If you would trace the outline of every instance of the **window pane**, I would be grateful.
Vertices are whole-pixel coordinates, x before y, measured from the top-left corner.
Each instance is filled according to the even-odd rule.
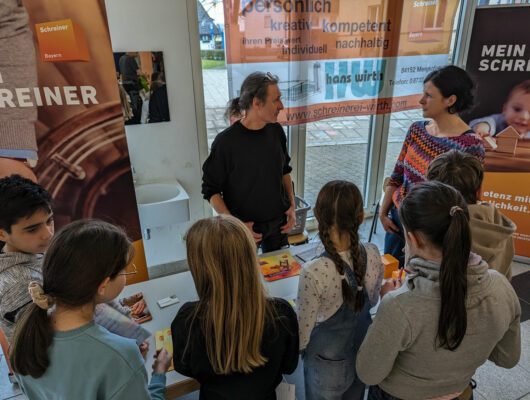
[[[318,192],[324,184],[329,181],[338,179],[351,181],[355,183],[363,194],[365,184],[366,166],[368,147],[368,141],[372,117],[368,116],[352,116],[327,119],[307,124],[306,133],[306,151],[304,193],[305,200],[314,206]]]

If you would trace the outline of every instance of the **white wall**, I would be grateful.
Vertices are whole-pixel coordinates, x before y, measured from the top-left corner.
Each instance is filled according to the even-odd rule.
[[[192,66],[187,2],[182,0],[105,0],[113,51],[163,51],[166,75],[170,116],[170,122],[143,125],[125,126],[131,161],[135,169],[137,184],[166,180],[178,180],[190,196],[191,221],[204,217],[204,205],[201,193],[201,164],[199,156],[199,146]],[[152,230],[150,240],[144,240],[148,266],[161,264],[186,258],[181,236],[188,227],[188,223]]]

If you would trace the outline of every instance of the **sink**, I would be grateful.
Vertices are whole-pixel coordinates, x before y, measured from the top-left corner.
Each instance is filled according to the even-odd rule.
[[[189,196],[181,185],[176,181],[171,182],[153,183],[135,186],[136,198],[138,204],[139,216],[142,229],[154,228],[164,226],[172,225],[188,221],[190,220],[189,205]]]

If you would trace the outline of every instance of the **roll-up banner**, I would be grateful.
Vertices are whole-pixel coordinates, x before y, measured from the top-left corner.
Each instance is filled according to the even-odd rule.
[[[286,108],[279,116],[281,123],[291,125],[333,117],[351,115],[367,115],[394,112],[417,108],[425,76],[431,71],[449,63],[449,49],[458,0],[277,0],[224,0],[227,64],[228,68],[230,97],[237,97],[243,79],[250,73],[259,70],[279,76],[282,99]]]
[[[0,128],[0,157],[21,160],[30,165],[38,180],[53,196],[56,228],[79,218],[100,218],[124,227],[132,240],[140,239],[141,234],[124,128],[124,124],[104,3],[97,0],[58,0],[36,1],[2,0],[0,7]]]
[[[486,145],[485,167],[486,171],[481,198],[494,205],[517,225],[517,230],[514,236],[516,255],[528,258],[530,254],[530,34],[528,28],[530,17],[530,6],[517,6],[486,8],[478,8],[475,12],[466,65],[467,70],[477,82],[476,105],[465,118],[477,130],[489,135],[495,146]]]

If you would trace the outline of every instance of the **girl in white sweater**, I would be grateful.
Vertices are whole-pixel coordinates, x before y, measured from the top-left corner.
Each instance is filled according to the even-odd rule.
[[[319,225],[319,235],[325,250],[321,256],[304,267],[300,277],[298,293],[300,344],[304,361],[305,391],[307,400],[317,400],[363,399],[365,385],[357,379],[355,371],[355,359],[357,351],[371,321],[369,310],[378,300],[380,287],[383,276],[383,267],[377,247],[371,244],[360,244],[358,229],[363,219],[363,202],[360,192],[354,184],[344,181],[333,181],[326,184],[319,193],[315,207],[315,216]]]

